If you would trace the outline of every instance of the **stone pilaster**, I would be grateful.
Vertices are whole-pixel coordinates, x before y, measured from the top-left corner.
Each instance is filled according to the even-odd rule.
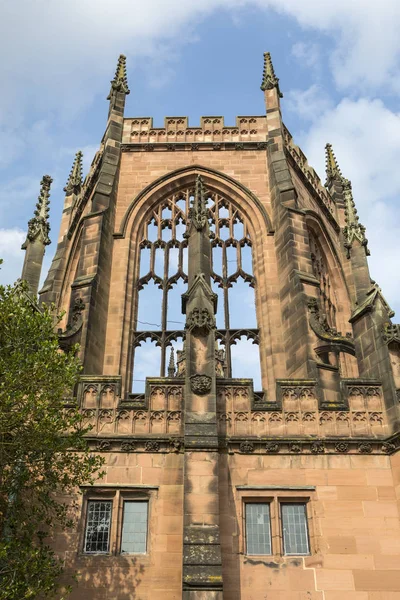
[[[222,568],[219,532],[219,496],[218,492],[219,464],[216,407],[215,327],[216,298],[211,289],[210,280],[211,256],[211,246],[202,178],[198,176],[196,183],[195,199],[191,210],[188,234],[189,260],[189,277],[188,290],[182,299],[182,308],[186,316],[186,340],[185,415],[184,430],[185,448],[184,471],[183,596],[184,600],[222,599]]]
[[[284,345],[286,356],[286,372],[288,377],[316,377],[315,358],[309,333],[307,305],[303,282],[314,278],[309,254],[308,235],[305,220],[305,212],[298,207],[297,192],[294,184],[285,150],[284,137],[284,128],[281,114],[280,103],[282,96],[279,86],[279,80],[276,76],[272,64],[270,53],[265,53],[264,58],[264,70],[261,88],[265,95],[268,137],[268,151],[267,155],[273,216],[275,248],[280,276],[280,301],[282,309],[282,323],[284,334]]]

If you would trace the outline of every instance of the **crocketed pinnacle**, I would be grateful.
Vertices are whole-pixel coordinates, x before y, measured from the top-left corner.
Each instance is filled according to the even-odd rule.
[[[272,62],[271,56],[269,52],[265,52],[264,55],[264,64],[263,77],[261,86],[261,90],[263,91],[271,89],[276,88],[280,98],[284,97],[280,90],[279,83],[279,78],[275,74],[274,68]]]
[[[28,230],[27,237],[21,249],[26,249],[29,242],[34,242],[39,236],[43,245],[49,245],[51,242],[49,238],[50,225],[48,220],[49,214],[49,207],[50,187],[53,180],[49,175],[44,175],[41,181],[41,188],[33,218],[28,223]]]
[[[195,189],[195,193],[192,207],[190,209],[190,219],[193,224],[198,231],[201,231],[205,226],[207,222],[207,209],[206,204],[204,184],[201,175],[198,175],[196,180]]]
[[[128,85],[126,67],[126,56],[121,54],[119,57],[115,75],[113,80],[111,82],[111,89],[109,94],[108,99],[110,99],[113,92],[124,92],[127,96],[130,92]]]
[[[174,349],[172,346],[171,349],[168,367],[168,377],[174,377],[175,375],[175,366],[174,353]]]
[[[345,206],[345,217],[346,225],[343,229],[343,233],[345,240],[344,245],[347,250],[347,257],[350,258],[353,241],[358,240],[360,244],[364,247],[366,255],[370,254],[368,247],[368,241],[365,235],[366,228],[360,223],[353,197],[351,182],[348,179],[342,178],[343,191]]]
[[[81,151],[78,151],[75,156],[74,162],[67,182],[65,188],[64,186],[64,190],[68,196],[73,193],[78,194],[81,188],[82,184],[82,159],[83,155]]]
[[[336,158],[331,144],[327,143],[325,147],[326,169],[327,185],[331,180],[336,180],[341,182],[343,181],[343,177]]]

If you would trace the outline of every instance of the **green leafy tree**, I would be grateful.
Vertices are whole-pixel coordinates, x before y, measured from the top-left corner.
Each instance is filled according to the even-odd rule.
[[[44,305],[39,308],[29,295],[23,284],[16,287],[0,287],[0,600],[15,600],[59,596],[58,579],[63,570],[62,560],[53,552],[48,542],[56,530],[69,528],[75,525],[70,517],[71,503],[65,499],[81,485],[91,483],[98,477],[102,462],[100,458],[91,454],[85,441],[87,431],[82,422],[82,417],[77,408],[65,405],[65,398],[70,396],[80,369],[76,352],[64,353],[59,350],[52,310]]]

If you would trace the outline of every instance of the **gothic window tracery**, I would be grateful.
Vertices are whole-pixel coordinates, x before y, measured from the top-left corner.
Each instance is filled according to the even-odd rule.
[[[187,290],[188,274],[188,241],[185,236],[190,207],[194,192],[193,186],[168,197],[155,207],[143,227],[142,238],[139,244],[140,252],[139,276],[137,282],[138,304],[132,340],[133,354],[133,378],[132,391],[137,392],[144,390],[144,374],[163,377],[171,373],[170,352],[172,347],[177,358],[181,354],[185,337],[185,316],[181,312],[181,295]],[[254,295],[255,280],[252,267],[252,244],[246,222],[240,210],[229,200],[214,192],[209,192],[207,196],[208,217],[213,249],[212,256],[211,273],[213,290],[218,296],[217,327],[216,336],[218,357],[223,356],[223,364],[218,375],[253,377],[253,373],[236,372],[235,366],[240,364],[240,356],[245,354],[257,365],[255,372],[259,371],[259,356],[258,352],[259,334],[256,321]],[[248,349],[248,343],[257,345]],[[260,377],[256,375],[257,385]]]
[[[319,291],[320,295],[320,300],[322,312],[326,315],[328,323],[330,327],[336,327],[336,307],[335,294],[326,258],[317,237],[313,231],[309,230],[309,239],[313,271],[316,278],[320,283],[320,287]]]

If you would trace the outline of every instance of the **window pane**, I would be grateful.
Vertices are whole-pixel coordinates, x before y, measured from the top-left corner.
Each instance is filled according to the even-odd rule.
[[[91,553],[105,553],[109,551],[109,546],[112,508],[112,501],[88,501],[88,507],[85,538],[84,552]]]
[[[121,548],[121,553],[146,553],[147,533],[148,503],[140,501],[125,501],[124,506]]]
[[[270,520],[270,509],[269,504],[257,503],[246,503],[246,542],[247,554],[252,555],[262,555],[271,554],[271,543]]]
[[[286,503],[288,504],[281,504],[282,524],[283,531],[284,551],[285,555],[292,554],[298,555],[301,554],[309,554],[309,545],[306,510],[306,504]]]

